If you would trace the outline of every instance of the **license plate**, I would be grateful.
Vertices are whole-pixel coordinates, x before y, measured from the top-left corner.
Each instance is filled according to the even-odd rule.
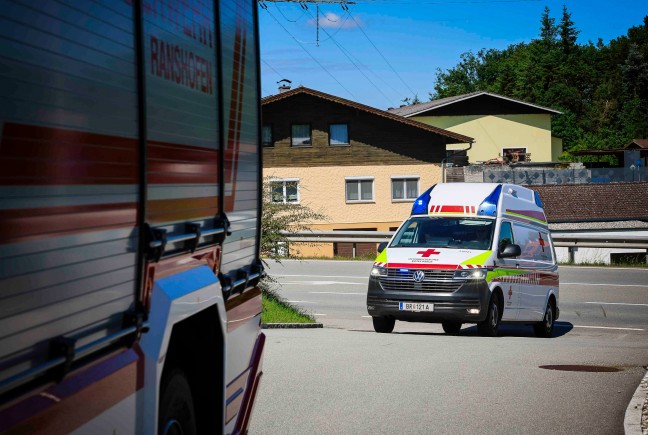
[[[434,303],[423,303],[403,302],[399,302],[399,310],[406,311],[426,311],[430,312],[434,311]]]

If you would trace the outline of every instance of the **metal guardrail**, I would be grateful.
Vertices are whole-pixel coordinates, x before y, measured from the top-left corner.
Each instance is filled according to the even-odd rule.
[[[375,231],[356,231],[334,230],[327,231],[317,230],[306,230],[294,232],[282,232],[287,236],[289,241],[311,243],[378,243],[390,240],[394,232],[388,231],[381,232]],[[563,235],[559,233],[552,233],[552,238],[555,247],[559,247],[606,248],[648,249],[648,236],[637,236],[630,235],[622,236],[594,235],[583,235],[579,236],[567,235]]]

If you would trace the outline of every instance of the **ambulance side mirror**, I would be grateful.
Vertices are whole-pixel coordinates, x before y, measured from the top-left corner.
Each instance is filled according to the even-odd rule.
[[[501,258],[508,258],[517,257],[521,255],[521,249],[519,245],[515,244],[508,244],[501,250],[500,251],[498,256]]]
[[[388,242],[380,242],[377,248],[377,252],[380,253],[385,250],[388,244]]]

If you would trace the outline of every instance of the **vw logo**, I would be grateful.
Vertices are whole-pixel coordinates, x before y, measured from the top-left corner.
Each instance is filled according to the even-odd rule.
[[[415,271],[413,275],[413,280],[416,282],[422,282],[425,278],[425,274],[423,271],[417,270],[419,271]]]

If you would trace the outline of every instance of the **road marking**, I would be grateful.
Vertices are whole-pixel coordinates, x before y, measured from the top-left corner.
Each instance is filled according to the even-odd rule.
[[[364,315],[360,317],[366,318],[370,318],[373,316]]]
[[[644,304],[638,303],[639,304],[631,303],[622,303],[604,302],[583,302],[587,304],[592,304],[611,305],[616,305],[635,306],[648,306],[648,304]]]
[[[586,283],[560,283],[561,287],[563,285],[571,285],[592,286],[600,286],[621,287],[637,287],[648,288],[648,285],[644,285],[622,284],[616,284]]]
[[[327,316],[327,314],[318,313],[316,313],[312,315],[316,316]]]
[[[289,300],[286,302],[291,303],[302,303],[309,304],[313,304],[316,302],[305,301],[293,300]]]
[[[622,270],[643,271],[643,269],[636,267],[614,267],[586,266],[575,266],[559,265],[559,269],[562,268],[584,269],[588,269],[609,270]]]
[[[613,327],[592,326],[587,326],[573,325],[574,328],[580,328],[597,329],[618,330],[639,331],[644,331],[644,329],[634,328]]]
[[[311,285],[315,286],[336,285],[357,285],[366,286],[366,283],[349,282],[339,281],[293,281],[289,282],[284,282],[281,284],[288,285]]]
[[[327,294],[346,295],[360,295],[364,296],[367,294],[365,293],[361,293],[343,292],[309,292],[312,294]]]

